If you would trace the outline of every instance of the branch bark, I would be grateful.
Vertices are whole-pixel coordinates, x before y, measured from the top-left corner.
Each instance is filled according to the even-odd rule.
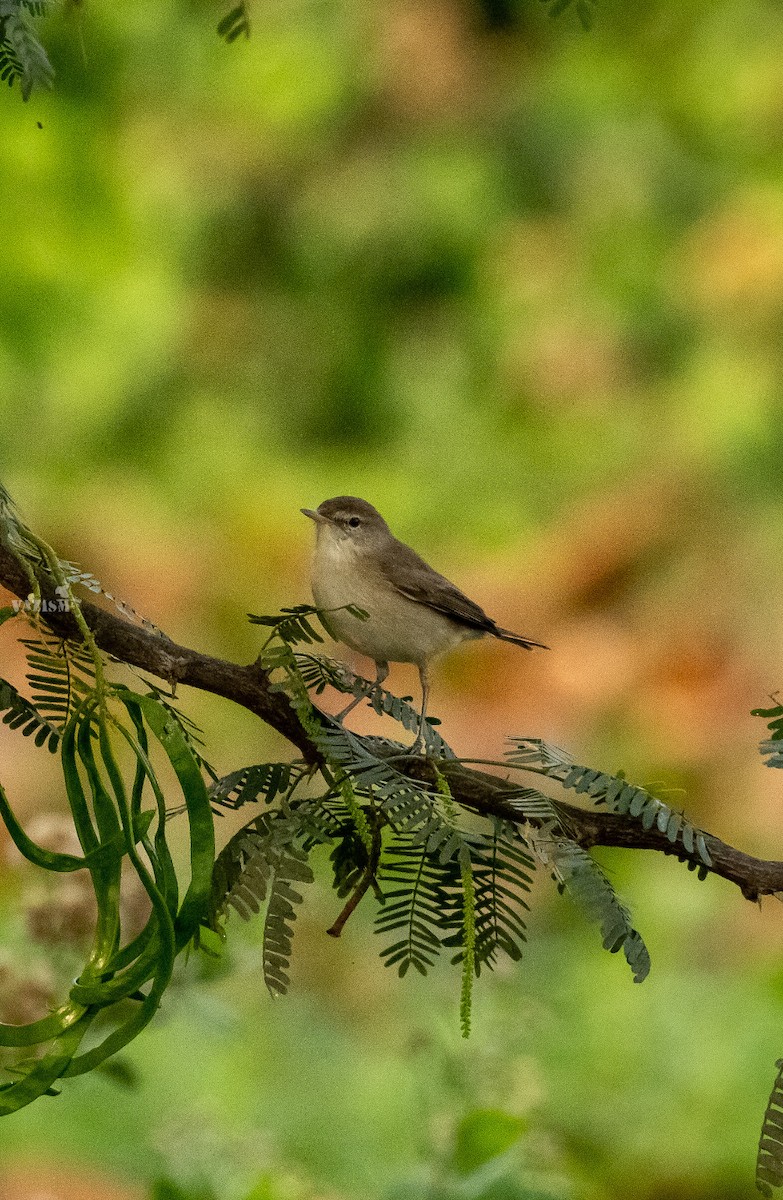
[[[282,694],[272,691],[267,675],[254,664],[243,666],[209,656],[175,643],[164,635],[151,632],[87,600],[81,600],[81,608],[98,646],[120,662],[145,670],[172,685],[182,683],[229,699],[248,709],[294,744],[308,761],[315,761],[317,755],[305,732]],[[29,591],[29,581],[22,568],[7,548],[0,544],[0,584],[18,598],[25,599]],[[46,611],[44,621],[57,635],[79,639],[80,635],[74,617],[68,613]],[[56,597],[50,580],[42,574],[39,579],[43,599],[56,604]]]
[[[294,745],[308,762],[318,762],[318,752],[282,693],[273,691],[268,676],[257,664],[240,665],[178,645],[162,634],[151,632],[85,599],[81,609],[99,647],[118,661],[142,669],[170,684],[184,684],[225,698],[245,707]],[[585,850],[601,846],[656,851],[702,867],[698,853],[689,853],[680,842],[674,845],[655,827],[646,831],[638,821],[597,809],[584,809],[557,799],[557,804],[575,839]],[[472,770],[459,763],[441,762],[438,769],[447,778],[454,800],[480,815],[495,815],[519,824],[523,819],[511,796],[517,785],[508,779]],[[705,839],[712,862],[710,872],[735,884],[747,899],[757,901],[762,895],[783,892],[783,862],[755,858],[705,832]],[[28,578],[12,554],[0,544],[0,584],[18,598],[25,599],[29,590]],[[434,782],[433,768],[423,757],[409,756],[396,764],[409,777],[420,782]],[[45,622],[58,636],[78,637],[78,628],[69,613],[46,612]],[[42,596],[49,601],[56,600],[51,582],[43,575],[40,580]]]

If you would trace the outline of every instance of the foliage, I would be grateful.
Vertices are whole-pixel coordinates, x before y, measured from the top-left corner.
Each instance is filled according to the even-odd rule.
[[[230,909],[245,919],[263,915],[262,973],[272,996],[287,992],[297,911],[314,876],[311,855],[328,847],[335,891],[347,903],[329,932],[338,937],[347,918],[368,891],[375,895],[381,960],[404,977],[411,967],[424,976],[446,948],[461,971],[459,1019],[464,1037],[470,1033],[474,979],[504,956],[516,962],[521,958],[535,861],[543,863],[554,880],[600,928],[603,946],[613,954],[622,948],[636,983],[649,973],[649,952],[605,873],[575,838],[567,806],[529,786],[514,786],[503,793],[518,822],[469,812],[456,800],[447,781],[455,756],[432,724],[425,730],[429,783],[406,775],[407,746],[386,738],[360,738],[315,708],[312,696],[328,688],[362,697],[410,733],[419,723],[414,707],[301,646],[318,645],[329,615],[305,604],[250,620],[268,631],[257,661],[294,710],[317,752],[316,762],[260,762],[219,777],[203,756],[200,731],[157,684],[147,682],[146,695],[106,678],[111,665],[97,649],[74,590],[79,583],[100,585],[57,556],[24,525],[4,494],[0,494],[0,536],[30,575],[32,605],[0,613],[0,623],[25,618],[36,635],[20,639],[27,655],[29,697],[0,680],[0,700],[9,725],[60,755],[66,791],[82,855],[55,854],[31,841],[0,788],[0,814],[21,854],[40,867],[53,872],[89,871],[98,909],[93,948],[66,1000],[52,1015],[27,1025],[0,1027],[0,1043],[12,1049],[49,1044],[40,1058],[9,1063],[18,1077],[0,1088],[0,1111],[12,1112],[53,1089],[58,1080],[99,1067],[150,1022],[170,981],[176,956],[194,939],[207,948],[209,930],[224,939]],[[537,774],[648,829],[654,825],[682,855],[699,856],[703,873],[712,865],[705,834],[651,793],[614,775],[574,764],[559,750],[537,739],[515,737],[506,761],[515,771]],[[143,932],[124,940],[119,899],[123,871],[135,871],[150,901]],[[57,587],[77,625],[79,638],[59,640],[42,627],[41,581]],[[188,815],[192,876],[182,897],[166,834],[173,811]],[[777,1089],[765,1121],[758,1172],[761,1183],[774,1183],[781,1166],[776,1138]],[[214,857],[213,813],[260,803],[264,805]],[[179,810],[167,802],[149,750],[157,742],[174,770],[183,803]],[[114,1023],[98,1042],[81,1047],[98,1015]],[[766,711],[774,742],[783,732],[783,709]]]
[[[639,820],[645,830],[656,825],[674,846],[679,839],[690,855],[695,849],[702,861],[701,876],[712,864],[704,834],[684,816],[645,789],[628,783],[623,774],[610,774],[575,764],[563,751],[538,739],[511,738],[513,748],[508,754],[508,759],[512,764],[556,780],[566,790],[571,789],[591,800],[598,806],[605,805],[610,811]]]
[[[774,1188],[783,1187],[783,1059],[775,1063],[778,1072],[770,1095],[761,1130],[756,1168],[756,1186],[766,1196],[772,1196]],[[770,736],[760,743],[759,749],[767,767],[783,768],[783,705],[777,704],[770,708],[753,710],[753,714],[767,720]]]
[[[54,72],[45,50],[39,39],[35,19],[45,15],[50,7],[50,0],[0,0],[0,80],[11,86],[18,79],[23,100],[27,101],[35,88],[50,89],[53,85]]]
[[[600,867],[583,848],[568,839],[554,838],[549,844],[536,837],[534,843],[542,859],[552,866],[553,875],[574,900],[585,912],[587,916],[600,924],[604,948],[615,954],[622,947],[635,982],[642,982],[650,971],[650,956],[639,933],[632,927],[628,911],[618,899],[609,880]]]
[[[603,946],[613,954],[622,948],[636,983],[642,982],[650,970],[649,954],[641,936],[632,926],[628,911],[618,898],[610,881],[597,862],[569,835],[570,827],[567,815],[555,800],[534,789],[519,788],[509,794],[511,801],[535,826],[528,835],[528,844],[541,862],[549,867],[560,892],[565,891],[589,919],[600,923]],[[571,773],[564,776],[556,772],[565,764],[562,752],[532,739],[511,739],[516,748],[509,752],[509,761],[533,771],[550,774],[566,787],[571,786]],[[616,786],[621,778],[604,776]],[[598,795],[595,803],[601,803],[604,795]]]
[[[783,768],[783,704],[777,704],[773,707],[765,709],[759,708],[752,711],[752,715],[761,717],[768,720],[769,737],[761,742],[759,749],[767,767]]]
[[[526,938],[525,915],[529,908],[526,897],[530,893],[535,863],[527,842],[511,824],[494,820],[491,834],[482,845],[474,844],[471,848],[471,865],[475,895],[475,973],[480,976],[482,966],[494,967],[499,951],[514,961],[519,961]],[[453,936],[443,943],[460,945],[459,935]]]
[[[403,933],[402,937],[385,947],[380,954],[386,966],[396,966],[402,978],[412,966],[424,976],[441,950],[442,940],[439,932],[443,912],[450,898],[450,893],[458,887],[459,869],[453,858],[441,863],[438,858],[428,854],[426,845],[415,841],[412,835],[400,834],[392,841],[380,874],[380,884],[397,885],[384,892],[384,902],[379,912],[376,928],[379,933]]]
[[[595,17],[596,0],[540,0],[548,6],[548,15],[553,19],[557,18],[569,8],[573,6],[584,30],[588,31],[592,29]]]
[[[235,810],[262,797],[265,803],[269,804],[279,795],[291,796],[296,786],[308,773],[302,765],[289,763],[264,763],[242,768],[214,781],[209,789],[210,798],[217,813],[223,808]]]
[[[0,0],[0,80],[11,86],[18,79],[23,100],[27,101],[35,88],[52,90],[55,72],[40,39],[36,21],[49,13],[55,0]],[[249,40],[251,32],[250,16],[246,0],[242,0],[222,17],[216,27],[217,34],[229,44],[242,37]],[[596,0],[542,0],[548,7],[548,15],[553,18],[560,16],[568,8],[573,6],[584,29],[589,30],[593,25]]]
[[[265,965],[266,983],[275,994],[287,989],[296,905],[302,898],[290,885],[309,880],[308,854],[318,845],[330,844],[335,888],[340,896],[363,893],[375,835],[380,842],[372,880],[379,904],[375,931],[388,940],[380,958],[403,978],[411,967],[424,976],[445,947],[453,949],[462,973],[460,1016],[464,1036],[469,1032],[473,977],[496,964],[500,953],[518,962],[526,936],[525,917],[536,856],[548,865],[555,881],[601,926],[603,945],[613,953],[622,948],[637,982],[650,970],[647,949],[605,875],[591,857],[568,836],[568,823],[557,803],[534,789],[521,787],[510,794],[525,828],[491,818],[478,832],[453,797],[438,764],[453,761],[453,753],[432,727],[427,734],[427,748],[436,773],[434,787],[416,783],[395,766],[405,747],[388,739],[360,738],[316,711],[308,694],[332,686],[342,693],[367,696],[374,707],[410,730],[417,729],[418,713],[409,705],[355,677],[341,665],[294,648],[321,640],[312,620],[322,618],[317,609],[301,605],[276,615],[250,618],[271,630],[259,659],[288,698],[321,753],[323,760],[315,772],[300,764],[263,763],[234,772],[212,786],[212,799],[236,807],[260,797],[271,808],[235,834],[217,860],[208,925],[225,937],[224,919],[230,907],[246,919],[266,906],[265,921],[275,928],[273,972]],[[509,762],[525,770],[549,773],[564,785],[588,792],[583,767],[578,778],[560,752],[530,739],[515,739]],[[617,780],[593,771],[588,794],[598,803],[610,803]],[[642,811],[635,795],[644,796],[644,811],[672,815],[665,805],[641,789],[631,789],[636,812]],[[327,791],[302,798],[297,789],[319,773]],[[693,828],[680,815],[677,832]],[[279,876],[285,895],[275,896],[274,886]]]
[[[262,813],[231,840],[216,860],[213,878],[210,925],[219,930],[228,908],[232,907],[246,920],[265,903],[263,950],[263,972],[265,982],[272,996],[285,994],[290,982],[287,972],[293,936],[292,924],[297,914],[293,906],[301,903],[303,897],[292,885],[312,882],[313,874],[307,860],[309,854],[296,841],[312,831],[290,813]]]
[[[2,721],[13,729],[20,729],[25,737],[35,735],[35,745],[40,746],[46,744],[52,753],[56,753],[60,740],[61,730],[43,716],[32,702],[20,694],[14,686],[4,680],[0,684],[0,709],[3,713]]]
[[[342,662],[323,656],[299,652],[294,655],[298,670],[307,688],[320,696],[328,686],[343,694],[367,699],[371,708],[380,716],[388,716],[409,732],[418,732],[419,714],[412,704],[411,697],[397,697],[382,687],[354,674]],[[434,717],[427,717],[422,730],[423,741],[428,754],[438,759],[455,758],[454,753],[441,736],[436,728],[440,721]]]
[[[97,903],[97,920],[91,953],[64,1002],[50,1015],[24,1025],[0,1025],[0,1045],[10,1049],[41,1048],[38,1058],[16,1058],[5,1065],[13,1079],[0,1085],[0,1113],[11,1113],[52,1091],[59,1080],[95,1069],[137,1035],[153,1017],[171,978],[175,957],[191,942],[207,904],[214,857],[214,835],[206,785],[180,721],[154,694],[143,695],[106,679],[107,662],[98,650],[83,617],[67,571],[50,548],[28,530],[6,502],[0,512],[0,535],[32,576],[39,604],[23,615],[35,627],[37,638],[21,638],[30,669],[26,678],[35,699],[27,699],[5,681],[0,682],[0,693],[9,725],[35,737],[35,743],[59,752],[67,798],[82,855],[56,853],[36,844],[19,824],[4,790],[0,786],[0,814],[19,852],[36,866],[55,873],[88,870]],[[190,843],[190,880],[183,896],[168,845],[166,804],[150,750],[150,740],[161,748],[175,775],[187,815]],[[83,641],[57,642],[40,628],[40,593],[34,571],[43,562],[76,621]],[[140,933],[123,940],[120,889],[124,870],[135,873],[150,901],[146,923]],[[116,749],[118,743],[130,750],[131,775],[127,778]],[[103,1039],[83,1049],[99,1016]],[[153,806],[144,808],[145,789],[152,793]]]
[[[473,829],[438,765],[453,762],[453,753],[430,724],[424,742],[434,770],[433,785],[414,782],[396,766],[406,747],[386,739],[359,738],[315,709],[308,689],[320,694],[327,685],[365,698],[408,731],[418,728],[418,715],[411,705],[353,676],[334,662],[294,648],[323,640],[312,621],[327,622],[328,615],[304,604],[250,621],[269,630],[258,661],[269,672],[273,688],[285,695],[321,755],[317,768],[300,762],[254,764],[219,778],[203,757],[198,729],[155,683],[144,695],[106,679],[107,665],[86,624],[74,589],[76,580],[101,586],[56,555],[25,526],[3,492],[1,536],[31,576],[33,607],[3,617],[27,616],[38,636],[21,640],[28,656],[30,699],[2,681],[0,697],[9,725],[60,753],[66,789],[83,857],[54,854],[32,843],[0,791],[0,811],[17,846],[28,859],[49,871],[89,870],[98,904],[98,922],[91,956],[59,1012],[28,1027],[6,1027],[0,1040],[11,1047],[53,1041],[48,1053],[3,1090],[4,1111],[12,1111],[50,1089],[55,1079],[92,1069],[134,1037],[152,1017],[171,978],[175,958],[202,926],[223,936],[229,908],[246,918],[263,910],[263,976],[273,996],[287,991],[296,909],[303,899],[300,887],[314,878],[309,858],[316,846],[330,846],[335,890],[348,901],[332,931],[337,937],[346,918],[371,886],[379,903],[377,932],[394,938],[381,950],[381,960],[404,976],[411,966],[424,975],[447,946],[461,965],[460,1021],[464,1037],[470,1032],[473,979],[502,953],[518,961],[525,938],[525,918],[535,855],[550,866],[554,878],[600,923],[605,947],[624,950],[637,981],[650,967],[646,950],[603,872],[571,839],[557,803],[528,787],[512,794],[530,831],[493,819]],[[192,881],[182,900],[167,840],[168,807],[149,753],[150,734],[160,743],[177,775],[190,828]],[[617,781],[567,765],[558,751],[518,738],[509,760],[517,767],[547,773],[601,803],[612,803]],[[150,899],[149,919],[143,932],[123,945],[118,901],[123,868],[135,871]],[[56,584],[81,633],[82,642],[56,639],[40,628],[42,605],[38,574],[43,571]],[[266,807],[231,838],[215,862],[211,807],[236,809],[260,799]],[[79,1056],[76,1052],[94,1017],[130,997],[139,1006],[98,1045]],[[128,784],[112,744],[119,737],[130,750],[134,775]],[[638,805],[635,790],[627,811],[672,815],[644,792],[644,804]],[[155,802],[151,809],[141,806],[147,785]],[[326,790],[312,794],[316,775]],[[689,828],[681,817],[677,833]]]
[[[783,1187],[783,1059],[776,1062],[777,1074],[766,1110],[760,1137],[756,1168],[756,1183],[758,1190],[768,1197],[773,1195],[773,1189]]]
[[[250,21],[246,3],[242,2],[233,8],[222,18],[217,27],[218,35],[224,38],[229,44],[242,35],[249,39],[250,34]]]

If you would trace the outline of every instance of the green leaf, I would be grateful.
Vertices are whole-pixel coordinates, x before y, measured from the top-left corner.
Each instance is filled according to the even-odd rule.
[[[552,866],[555,875],[575,902],[583,909],[588,918],[600,924],[603,947],[613,953],[623,950],[635,982],[642,982],[650,971],[650,956],[640,934],[632,925],[628,911],[618,898],[608,878],[599,865],[583,848],[567,839],[555,839],[539,846],[542,858]]]
[[[2,721],[12,729],[21,729],[23,734],[29,736],[35,732],[35,744],[40,747],[45,744],[51,753],[55,753],[59,745],[61,733],[59,718],[57,724],[52,720],[53,714],[51,707],[48,716],[39,710],[36,705],[18,692],[16,688],[5,680],[0,679],[0,713],[4,713]]]
[[[247,39],[250,35],[250,23],[245,3],[242,2],[232,9],[222,18],[217,27],[218,34],[230,43],[243,34]]]
[[[779,1060],[776,1064],[778,1071],[769,1099],[761,1131],[756,1168],[756,1186],[763,1195],[771,1198],[774,1188],[783,1187],[783,1060]]]
[[[369,705],[380,715],[386,715],[400,723],[407,732],[419,732],[420,714],[406,698],[399,698],[371,681],[354,674],[341,662],[323,655],[297,652],[295,656],[296,667],[306,687],[319,695],[329,686],[344,694],[367,698]],[[425,721],[422,733],[428,756],[434,759],[454,759],[454,753],[433,726],[438,724],[436,717]],[[354,615],[367,616],[360,609]]]
[[[86,860],[80,857],[53,852],[39,846],[29,838],[15,816],[2,786],[0,786],[0,814],[12,840],[19,851],[28,861],[46,870],[57,872],[71,872],[83,869],[87,866]]]
[[[383,859],[378,878],[381,885],[394,884],[393,889],[384,892],[384,898],[376,919],[376,930],[379,934],[398,933],[403,935],[381,951],[380,956],[386,966],[396,966],[401,977],[412,966],[424,976],[440,954],[442,943],[442,918],[453,897],[462,894],[462,879],[458,862],[453,858],[443,863],[437,858],[427,854],[426,845],[415,842],[411,834],[400,834],[394,839]],[[464,909],[460,904],[460,922],[464,921]]]
[[[259,913],[265,903],[262,958],[265,984],[273,996],[285,994],[290,982],[287,971],[291,953],[296,906],[303,900],[300,892],[290,885],[312,883],[313,874],[308,862],[308,852],[301,844],[310,830],[305,807],[301,810],[265,812],[233,836],[216,860],[213,876],[209,923],[210,928],[218,932],[229,908],[233,908],[245,920]]]
[[[453,1167],[460,1175],[470,1175],[488,1162],[509,1150],[521,1137],[525,1129],[525,1123],[521,1118],[497,1109],[478,1109],[466,1115],[457,1127],[453,1157]]]
[[[235,811],[245,804],[254,802],[260,798],[269,805],[280,795],[290,796],[295,787],[305,774],[305,768],[289,763],[263,763],[242,768],[214,781],[209,788],[209,794],[212,804]]]
[[[82,1017],[57,1036],[48,1052],[19,1080],[0,1088],[0,1115],[6,1115],[17,1111],[48,1091],[55,1082],[64,1074],[90,1025],[96,1012],[88,1010]]]
[[[15,77],[19,79],[23,100],[28,100],[34,87],[52,89],[54,70],[38,37],[31,14],[24,5],[18,4],[15,9],[5,13],[2,20],[3,41],[0,50],[0,64],[6,63],[6,69],[10,69],[9,81]]]
[[[514,737],[509,739],[513,748],[507,752],[508,761],[519,768],[555,779],[565,789],[589,796],[596,806],[605,804],[610,811],[638,819],[645,829],[651,829],[655,822],[673,844],[679,837],[687,851],[692,854],[693,843],[704,865],[710,868],[712,861],[704,836],[682,813],[677,812],[646,789],[627,784],[623,773],[609,774],[573,763],[564,752],[538,739]]]
[[[760,743],[759,751],[764,758],[766,766],[774,768],[783,768],[783,747],[781,743],[783,739],[783,706],[778,705],[768,709],[752,709],[752,715],[767,718],[770,736]]]
[[[155,697],[137,695],[124,687],[118,692],[126,706],[140,709],[149,728],[163,747],[176,774],[183,794],[188,815],[190,851],[191,880],[177,916],[176,924],[178,949],[182,948],[194,935],[207,910],[212,884],[212,871],[215,859],[214,827],[208,792],[199,766],[180,725]]]
[[[520,960],[526,937],[525,915],[529,907],[525,898],[530,891],[535,864],[527,844],[513,825],[495,820],[492,838],[483,842],[471,841],[470,850],[475,897],[475,972],[478,977],[483,966],[494,968],[499,952],[515,961]],[[450,913],[444,912],[444,926],[458,930],[455,934],[443,940],[443,945],[461,947],[453,962],[463,961],[463,924],[461,906],[455,903]]]
[[[47,636],[39,639],[20,639],[25,648],[28,667],[26,678],[31,690],[36,711],[40,718],[61,731],[83,698],[95,689],[95,669],[92,657],[81,643],[62,640]]]

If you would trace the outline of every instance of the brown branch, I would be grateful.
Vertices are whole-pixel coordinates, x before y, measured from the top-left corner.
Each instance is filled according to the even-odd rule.
[[[182,683],[229,699],[248,709],[298,747],[309,762],[318,759],[315,750],[284,696],[272,690],[266,673],[255,664],[244,666],[215,658],[176,644],[163,635],[151,632],[87,600],[81,600],[81,608],[98,646],[116,659],[128,665],[145,670],[173,685]],[[22,568],[7,548],[0,544],[0,584],[22,600],[29,594],[29,581]],[[45,622],[58,635],[81,638],[72,614],[45,610]],[[57,605],[52,582],[44,576],[39,576],[42,598]]]
[[[224,697],[248,709],[296,746],[308,762],[316,763],[320,756],[282,693],[273,691],[267,674],[255,663],[245,666],[207,656],[140,627],[86,600],[81,608],[100,648],[120,662],[142,669],[172,684],[181,683]],[[597,809],[586,810],[559,800],[556,804],[575,840],[586,849],[602,846],[655,851],[675,856],[699,867],[704,866],[696,851],[688,852],[680,841],[675,846],[655,827],[646,831],[638,821]],[[495,815],[519,824],[524,820],[512,797],[516,785],[507,779],[468,769],[459,763],[441,762],[438,769],[447,778],[454,800],[481,815]],[[746,854],[706,833],[704,838],[713,864],[708,870],[736,884],[747,899],[758,900],[762,895],[783,892],[783,862],[762,860]],[[18,597],[26,598],[30,586],[26,575],[11,553],[0,543],[0,584]],[[433,769],[426,759],[409,755],[396,764],[411,779],[431,783],[435,780]],[[68,637],[79,636],[75,621],[69,613],[46,612],[45,620],[55,633]],[[55,600],[51,580],[40,578],[43,598]]]

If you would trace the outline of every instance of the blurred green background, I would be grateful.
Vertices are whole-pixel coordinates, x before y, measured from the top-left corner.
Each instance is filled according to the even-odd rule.
[[[91,0],[50,19],[43,32],[57,71],[56,91],[23,105],[15,91],[0,96],[0,216],[5,246],[0,284],[0,475],[34,528],[179,641],[247,661],[259,643],[244,615],[306,600],[311,529],[297,511],[338,493],[361,494],[379,507],[394,528],[506,625],[550,644],[551,653],[526,656],[507,645],[472,644],[438,667],[431,704],[458,753],[497,758],[507,733],[545,736],[595,767],[618,769],[686,807],[695,821],[749,851],[779,858],[780,781],[756,755],[765,727],[748,713],[783,683],[780,565],[783,557],[783,10],[771,0],[603,0],[590,34],[569,11],[553,23],[535,0],[255,0],[252,37],[226,46],[214,31],[226,8],[206,0]],[[783,925],[772,901],[759,912],[719,879],[699,883],[674,862],[601,853],[651,949],[654,971],[639,989],[591,929],[545,886],[535,894],[527,959],[479,982],[472,1040],[458,1038],[458,980],[447,970],[399,983],[377,960],[368,913],[356,915],[339,944],[324,936],[337,908],[324,890],[306,905],[296,942],[292,996],[273,1004],[262,989],[256,929],[235,928],[224,966],[189,961],[156,1022],[125,1055],[126,1081],[90,1076],[0,1124],[0,1194],[4,1200],[179,1200],[451,1200],[707,1200],[750,1196],[757,1134],[783,1042]],[[0,878],[0,993],[5,1019],[17,1019],[46,994],[62,953],[30,941],[30,913],[55,900],[8,854]],[[184,696],[222,771],[289,752],[278,738],[216,698]],[[55,767],[3,729],[2,778],[14,803],[34,821],[61,811]],[[11,633],[2,640],[3,674],[22,673]],[[401,694],[415,689],[413,671],[395,666],[390,683]],[[355,728],[382,729],[372,714],[356,713]]]

